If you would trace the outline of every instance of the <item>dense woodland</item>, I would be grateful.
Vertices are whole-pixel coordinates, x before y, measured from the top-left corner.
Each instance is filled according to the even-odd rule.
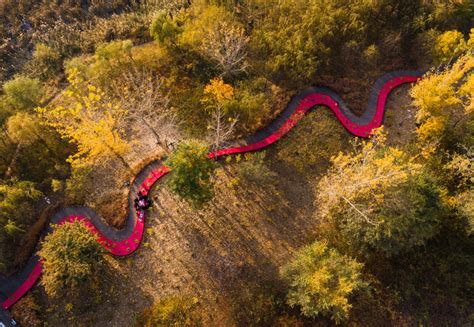
[[[114,295],[109,288],[135,260],[110,258],[81,223],[59,228],[42,240],[39,234],[57,208],[73,204],[84,204],[96,210],[112,227],[124,227],[129,180],[149,162],[161,158],[173,171],[156,189],[155,203],[140,256],[161,255],[167,249],[152,249],[153,239],[167,205],[179,208],[172,218],[190,226],[204,219],[209,211],[224,217],[239,197],[249,200],[249,213],[257,221],[262,209],[273,225],[288,224],[300,214],[297,201],[283,200],[282,195],[297,191],[290,181],[297,179],[307,194],[306,227],[292,231],[302,238],[280,253],[279,240],[271,246],[275,260],[260,261],[266,274],[260,274],[259,262],[244,262],[245,274],[235,274],[235,289],[222,291],[230,301],[212,303],[197,293],[155,289],[160,296],[143,297],[143,309],[113,314],[139,326],[176,326],[223,325],[251,326],[396,325],[472,325],[474,302],[474,193],[473,189],[474,129],[474,3],[469,0],[306,0],[84,0],[80,1],[40,0],[2,0],[0,4],[0,273],[13,275],[36,250],[44,260],[45,274],[36,289],[13,308],[13,314],[24,326],[105,325],[100,312],[115,303],[104,299]],[[309,85],[324,85],[338,92],[357,115],[364,111],[372,84],[383,73],[399,69],[417,69],[427,72],[421,81],[391,96],[405,105],[390,109],[383,126],[369,140],[351,137],[325,108],[313,109],[289,135],[266,151],[214,161],[207,158],[207,153],[263,128],[276,117],[298,91]],[[226,320],[213,321],[212,307],[227,313]],[[224,228],[244,230],[249,226],[228,223]],[[240,241],[252,247],[252,235],[244,235]],[[412,112],[408,123],[392,123]],[[66,242],[73,251],[69,256],[60,244]],[[220,278],[217,272],[207,277],[211,280]],[[207,253],[204,245],[196,251]]]

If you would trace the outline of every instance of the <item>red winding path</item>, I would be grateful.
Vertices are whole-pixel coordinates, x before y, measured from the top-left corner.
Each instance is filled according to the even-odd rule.
[[[420,74],[416,72],[395,72],[376,83],[367,111],[372,117],[356,117],[348,112],[342,101],[338,96],[326,89],[311,89],[298,97],[291,102],[287,109],[291,113],[287,112],[288,118],[273,132],[266,133],[265,137],[253,143],[242,146],[225,148],[208,154],[209,158],[217,158],[228,155],[260,150],[274,143],[291,130],[311,107],[320,105],[325,106],[332,110],[339,121],[351,134],[361,137],[369,137],[373,129],[381,125],[383,118],[387,99],[391,91],[402,84],[415,82],[420,78]],[[84,221],[91,232],[97,235],[98,239],[111,254],[118,256],[125,256],[130,254],[138,248],[142,240],[144,228],[144,220],[138,220],[138,213],[130,206],[129,210],[133,213],[135,224],[127,238],[115,240],[113,236],[109,238],[99,231],[92,221],[87,217],[79,212],[75,215],[68,215],[59,219],[57,223],[62,224],[79,220]],[[1,308],[8,309],[30,290],[40,277],[42,272],[41,262],[37,261],[31,267],[20,285],[10,294],[3,289],[3,293],[9,296],[1,303]],[[170,171],[166,166],[153,168],[145,177],[139,187],[144,194],[148,194],[151,188],[158,180]],[[0,290],[9,283],[7,278],[5,284],[0,286]]]

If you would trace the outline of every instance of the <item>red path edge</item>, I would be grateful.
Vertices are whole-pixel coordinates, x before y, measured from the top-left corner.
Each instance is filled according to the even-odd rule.
[[[366,138],[371,136],[373,129],[380,127],[383,117],[388,96],[393,89],[405,83],[413,83],[421,78],[418,76],[400,76],[387,81],[382,87],[378,96],[377,106],[374,117],[367,125],[358,125],[350,121],[341,111],[337,102],[328,95],[320,93],[313,93],[306,96],[300,103],[295,111],[279,130],[268,137],[255,143],[243,146],[226,148],[218,151],[209,153],[208,157],[212,159],[228,155],[260,150],[274,143],[291,130],[302,118],[306,112],[316,105],[320,105],[325,106],[332,110],[336,117],[349,132],[353,135]],[[144,220],[139,220],[137,216],[135,227],[131,235],[128,239],[121,241],[116,241],[108,239],[100,233],[87,217],[81,216],[66,216],[60,220],[59,225],[76,221],[83,221],[91,232],[97,235],[99,242],[112,254],[118,256],[126,256],[134,252],[139,246],[143,237],[144,227]],[[41,262],[39,262],[24,283],[6,300],[0,305],[4,309],[8,309],[32,288],[41,275],[42,271]],[[142,184],[141,189],[142,193],[147,194],[151,188],[158,180],[169,172],[168,167],[162,166],[156,170],[152,171]]]

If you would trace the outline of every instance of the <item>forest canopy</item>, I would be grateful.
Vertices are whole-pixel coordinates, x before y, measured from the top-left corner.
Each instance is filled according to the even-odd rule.
[[[26,305],[45,319],[45,324],[66,325],[80,316],[88,323],[96,322],[93,311],[118,304],[103,300],[124,291],[112,279],[155,278],[141,283],[154,291],[136,292],[144,298],[127,307],[123,323],[142,325],[205,325],[217,311],[222,325],[293,326],[326,324],[375,325],[383,320],[392,325],[472,325],[474,198],[473,184],[474,110],[474,3],[468,0],[425,1],[421,0],[146,0],[82,1],[0,0],[0,233],[0,274],[8,276],[18,272],[39,244],[44,271],[41,294],[32,296],[42,305]],[[282,123],[287,105],[305,88],[324,86],[327,94],[337,93],[357,117],[364,113],[372,86],[385,73],[404,70],[423,75],[419,81],[399,87],[390,94],[383,126],[365,140],[349,134],[327,108],[315,107],[286,135],[263,152],[217,158],[211,153],[232,145],[247,145],[273,128],[271,122]],[[112,228],[126,228],[129,204],[137,194],[128,195],[134,178],[161,164],[169,171],[164,183],[149,190],[149,217],[144,228],[143,252],[122,261],[103,254],[103,247],[82,223],[67,224],[42,237],[51,213],[74,204],[91,208]],[[80,291],[85,284],[94,290],[87,300]],[[65,307],[64,314],[52,314],[48,308]],[[192,280],[205,270],[207,282]],[[71,294],[71,302],[63,303],[60,294]],[[196,294],[184,291],[183,280]]]

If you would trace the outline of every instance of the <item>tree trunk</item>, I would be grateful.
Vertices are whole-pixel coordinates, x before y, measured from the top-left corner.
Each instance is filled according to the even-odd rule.
[[[221,128],[221,111],[219,107],[218,110],[216,114],[216,136],[215,143],[216,151],[219,149],[220,145],[220,140],[221,134],[220,136]]]

